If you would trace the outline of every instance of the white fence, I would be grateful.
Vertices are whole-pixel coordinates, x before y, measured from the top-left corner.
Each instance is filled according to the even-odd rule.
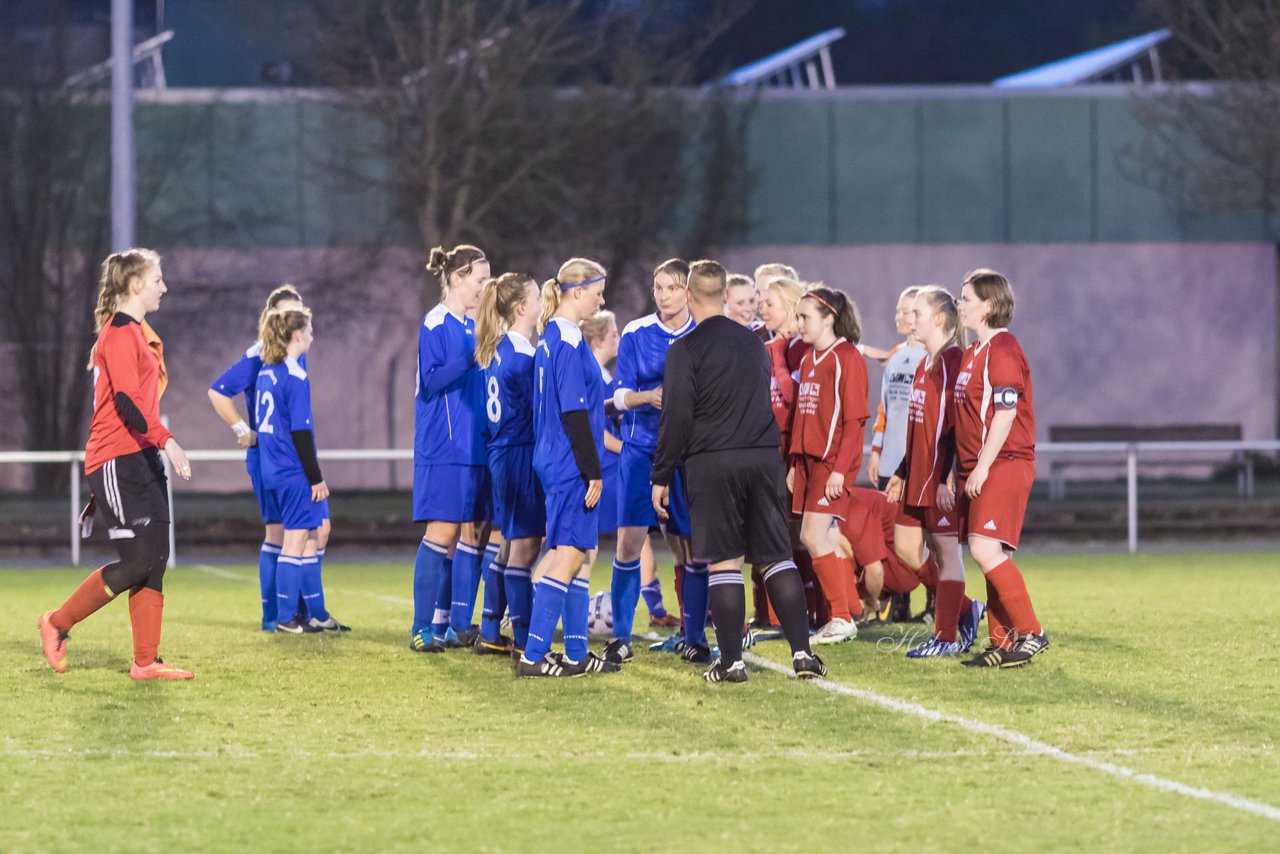
[[[1138,476],[1140,457],[1163,457],[1158,462],[1164,467],[1171,466],[1169,455],[1182,455],[1202,465],[1207,458],[1222,456],[1226,461],[1239,460],[1248,452],[1280,452],[1280,440],[1253,441],[1045,443],[1036,445],[1037,456],[1042,460],[1076,462],[1093,466],[1110,462],[1124,462],[1126,473],[1127,534],[1129,553],[1136,553],[1139,545],[1138,509],[1139,501]],[[84,455],[82,451],[53,451],[49,452],[0,452],[0,464],[62,464],[68,466],[70,478],[68,514],[68,531],[72,564],[78,566],[80,562],[79,514],[81,509],[81,472]],[[381,462],[412,461],[412,450],[388,449],[320,450],[319,456],[321,460]],[[244,450],[188,450],[187,455],[192,462],[243,462]],[[172,525],[170,531],[170,566],[176,564],[176,551]],[[1247,492],[1242,479],[1242,494],[1252,494],[1252,467],[1247,473]],[[177,508],[174,504],[170,476],[170,511],[176,524]]]

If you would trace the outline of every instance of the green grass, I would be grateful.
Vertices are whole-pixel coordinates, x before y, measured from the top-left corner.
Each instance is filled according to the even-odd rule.
[[[909,716],[756,668],[744,686],[710,686],[672,656],[644,653],[620,676],[564,681],[516,681],[503,661],[464,654],[419,656],[406,649],[410,569],[405,565],[326,566],[330,608],[357,630],[347,637],[276,637],[257,632],[256,567],[175,570],[167,580],[165,656],[199,674],[195,683],[131,683],[127,608],[117,602],[74,630],[66,675],[51,673],[39,655],[34,616],[63,600],[83,571],[10,569],[0,574],[0,850],[518,850],[757,851],[850,849],[1024,851],[1265,849],[1273,846],[1278,822],[1025,752],[996,738]],[[952,661],[909,662],[876,632],[824,653],[833,681],[1000,725],[1074,753],[1188,784],[1280,806],[1280,608],[1277,554],[1028,556],[1021,562],[1054,647],[1021,671],[973,672]],[[759,655],[785,662],[784,646],[759,645]]]

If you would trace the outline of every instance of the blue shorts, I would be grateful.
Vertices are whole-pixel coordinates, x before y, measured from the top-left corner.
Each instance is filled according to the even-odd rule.
[[[618,501],[619,469],[616,456],[606,452],[606,457],[615,457],[612,461],[606,459],[605,466],[602,477],[603,489],[598,508],[599,521],[598,528],[599,535],[613,534],[618,526]]]
[[[546,497],[546,548],[551,549],[563,546],[570,546],[584,551],[596,548],[598,543],[598,527],[599,505],[589,510],[585,508],[586,487],[583,483],[577,482],[548,493]]]
[[[318,528],[327,516],[327,501],[313,502],[311,496],[312,487],[305,477],[295,477],[275,485],[269,490],[275,505],[281,509],[281,521],[286,530],[310,530]]]
[[[421,523],[432,521],[457,522],[481,522],[490,520],[490,474],[487,466],[449,465],[415,465],[413,479],[413,521]]]
[[[546,501],[540,481],[533,469],[533,444],[492,447],[488,452],[489,470],[492,478],[493,520],[499,527],[504,540],[542,537],[546,528]]]
[[[264,524],[279,524],[281,520],[280,510],[270,491],[264,483],[261,472],[261,458],[259,450],[255,447],[250,447],[247,452],[245,460],[246,468],[250,478],[252,487],[260,509],[261,519]]]
[[[625,442],[619,460],[618,516],[617,523],[619,527],[640,527],[647,528],[659,526],[659,520],[652,504],[652,486],[650,481],[652,472],[654,453]],[[684,484],[684,473],[682,465],[675,470],[670,491],[669,519],[663,524],[668,533],[687,538],[691,533],[690,517]]]

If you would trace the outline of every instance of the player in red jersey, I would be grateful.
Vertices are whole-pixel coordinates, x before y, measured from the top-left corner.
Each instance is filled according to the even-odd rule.
[[[931,564],[920,574],[900,560],[895,552],[895,528],[901,508],[889,501],[885,494],[873,489],[855,488],[850,491],[849,514],[839,525],[844,539],[840,549],[851,557],[855,566],[858,595],[863,598],[864,611],[875,612],[887,596],[909,594],[923,582],[926,586],[936,584],[936,576],[930,576],[926,570],[936,568]]]
[[[917,365],[908,403],[906,440],[904,458],[886,488],[888,499],[901,505],[895,531],[895,550],[899,557],[923,577],[937,578],[936,585],[925,583],[935,593],[934,634],[929,640],[907,651],[909,659],[957,655],[971,649],[985,608],[982,603],[969,600],[965,593],[964,569],[959,547],[955,495],[950,479],[954,458],[954,407],[952,401],[963,350],[955,300],[950,293],[936,286],[921,287],[912,303],[911,318],[913,336],[926,348],[925,358]],[[925,533],[935,536],[936,554],[925,546]]]
[[[776,277],[782,277],[798,282],[799,278],[794,268],[788,265],[779,263],[768,263],[757,266],[753,274],[753,279],[756,292],[756,309],[762,315],[767,286],[769,280]],[[764,342],[768,342],[774,335],[768,328],[761,317],[749,326]]]
[[[861,613],[861,605],[854,588],[852,563],[836,551],[840,534],[835,522],[847,516],[848,495],[861,465],[865,422],[869,416],[867,371],[862,357],[856,348],[861,332],[855,305],[841,292],[818,286],[806,293],[797,306],[797,324],[805,342],[814,348],[801,360],[790,450],[793,463],[788,474],[788,487],[793,493],[792,511],[802,514],[800,540],[811,555],[813,567],[831,610],[831,617],[814,638],[815,643],[839,643],[857,635],[853,618]]]
[[[160,423],[158,409],[163,374],[159,337],[144,331],[144,316],[157,310],[166,290],[158,254],[141,248],[110,255],[103,263],[95,317],[98,336],[89,362],[95,373],[94,409],[85,454],[85,471],[95,501],[107,521],[109,535],[121,558],[92,572],[59,609],[42,614],[38,621],[44,655],[55,671],[64,672],[69,630],[128,589],[134,653],[130,674],[136,680],[193,678],[193,674],[165,664],[158,656],[164,600],[162,582],[169,554],[169,510],[164,469],[159,456],[161,448],[180,477],[190,479],[190,462],[170,432]]]
[[[989,648],[964,664],[977,667],[1018,667],[1048,646],[1048,640],[1035,613],[1022,575],[1011,559],[1017,547],[1034,474],[1035,442],[1032,386],[1028,362],[1019,344],[1007,328],[1014,315],[1014,294],[1008,279],[993,270],[980,269],[966,275],[958,304],[960,322],[979,339],[964,353],[954,392],[956,427],[957,509],[970,552],[987,579]]]

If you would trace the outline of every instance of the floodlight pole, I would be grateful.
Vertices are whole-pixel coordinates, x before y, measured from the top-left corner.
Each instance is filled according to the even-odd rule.
[[[135,186],[135,161],[133,123],[133,0],[112,0],[111,35],[111,216],[112,250],[118,252],[132,247],[135,242],[136,207]]]

